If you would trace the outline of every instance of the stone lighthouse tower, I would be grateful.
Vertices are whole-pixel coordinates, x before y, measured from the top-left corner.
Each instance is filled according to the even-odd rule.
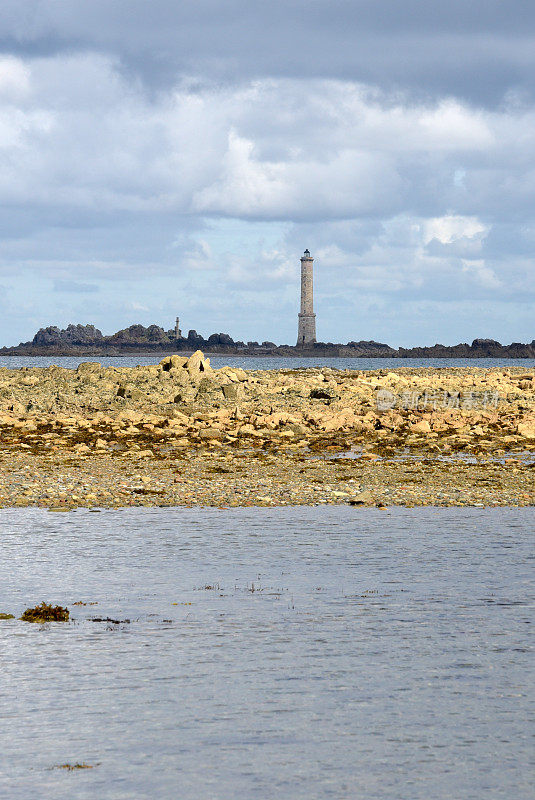
[[[297,346],[302,346],[316,342],[316,334],[315,315],[313,311],[313,260],[307,248],[301,258],[301,307],[298,316],[298,331]]]

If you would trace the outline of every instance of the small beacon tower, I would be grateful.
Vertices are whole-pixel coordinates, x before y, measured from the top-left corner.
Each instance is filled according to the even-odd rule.
[[[316,332],[315,315],[313,311],[313,260],[307,248],[301,258],[301,307],[298,316],[298,331],[297,346],[301,346],[316,342]]]

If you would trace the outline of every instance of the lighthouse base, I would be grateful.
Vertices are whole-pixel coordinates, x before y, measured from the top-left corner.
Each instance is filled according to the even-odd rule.
[[[316,342],[316,314],[306,314],[298,313],[298,331],[297,346],[301,346],[314,343]]]

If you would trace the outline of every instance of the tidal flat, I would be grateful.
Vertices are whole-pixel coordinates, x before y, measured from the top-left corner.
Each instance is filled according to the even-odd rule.
[[[0,370],[0,507],[37,506],[59,510],[86,507],[168,506],[263,506],[347,504],[385,507],[426,505],[529,506],[535,504],[535,370],[522,367],[348,370],[330,368],[247,370],[232,366],[215,369],[199,350],[192,357],[166,356],[159,364],[119,368],[86,361],[72,370],[57,366]]]

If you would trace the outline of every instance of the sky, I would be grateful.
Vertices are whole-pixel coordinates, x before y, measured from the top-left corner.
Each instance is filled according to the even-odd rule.
[[[172,328],[178,314],[183,331],[226,332],[236,339],[296,343],[300,257],[307,247],[314,257],[317,334],[320,341],[376,340],[396,346],[451,344],[480,337],[529,342],[535,338],[535,4],[514,0],[251,0],[2,0],[0,7],[0,345],[29,340],[40,326],[92,323],[108,334],[134,323]]]

